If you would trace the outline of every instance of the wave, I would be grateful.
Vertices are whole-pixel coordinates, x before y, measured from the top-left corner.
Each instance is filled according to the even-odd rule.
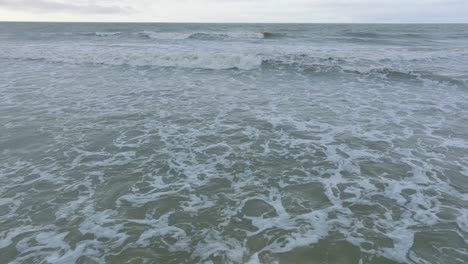
[[[40,60],[49,62],[79,64],[97,64],[115,66],[125,66],[142,67],[146,66],[153,67],[163,67],[186,68],[215,70],[234,69],[250,70],[261,67],[262,61],[261,56],[239,53],[207,52],[164,52],[153,49],[137,50],[139,51],[116,48],[109,48],[105,50],[93,50],[85,47],[84,49],[76,50],[72,53],[65,50],[47,50],[37,51],[25,50],[22,52],[15,52],[15,54],[5,54],[0,49],[0,58],[10,59],[31,60]]]
[[[273,39],[287,37],[287,34],[283,33],[264,32],[262,32],[264,40],[265,39]]]
[[[391,79],[403,81],[429,81],[448,84],[456,86],[464,87],[468,84],[467,80],[458,79],[456,78],[434,73],[429,71],[424,71],[397,69],[389,67],[380,67],[360,66],[359,62],[347,61],[341,58],[336,58],[331,57],[327,58],[306,58],[313,60],[306,62],[296,61],[293,59],[289,58],[285,60],[277,59],[267,59],[262,61],[262,67],[265,68],[287,70],[291,70],[307,74],[317,74],[319,75],[330,74],[334,75],[341,74],[357,75],[370,78],[374,77],[377,78]],[[301,57],[304,58],[303,54]]]
[[[137,35],[148,38],[153,39],[165,39],[169,40],[186,39],[190,37],[191,33],[175,32],[163,32],[145,31],[141,31],[143,32],[138,32]]]
[[[316,57],[305,54],[285,55],[262,55],[258,54],[199,51],[182,51],[165,52],[152,48],[139,49],[119,48],[109,48],[103,49],[86,47],[82,49],[74,49],[72,53],[65,49],[56,49],[38,50],[28,49],[12,51],[0,50],[0,58],[26,60],[40,60],[50,62],[80,64],[95,64],[115,66],[148,67],[165,67],[219,70],[237,69],[242,70],[266,70],[299,72],[303,74],[326,75],[338,76],[343,74],[352,75],[358,75],[369,78],[377,77],[405,81],[431,81],[466,87],[467,80],[443,75],[427,71],[406,70],[388,67],[379,67],[371,66],[368,62],[353,58],[325,57]]]
[[[345,36],[359,38],[376,38],[380,37],[380,35],[376,33],[366,32],[349,32],[342,34]]]
[[[344,36],[359,39],[370,39],[389,38],[393,39],[396,38],[420,38],[424,37],[424,35],[415,33],[385,33],[365,32],[347,32],[342,35]]]
[[[367,74],[380,74],[386,77],[395,78],[415,80],[424,81],[431,81],[440,83],[444,83],[456,86],[466,86],[467,84],[466,80],[462,80],[447,76],[427,71],[405,71],[389,68],[381,68],[379,69],[373,69],[369,70]]]
[[[148,38],[152,39],[167,40],[181,40],[185,39],[208,40],[218,40],[241,39],[271,39],[283,37],[286,35],[281,33],[265,32],[227,32],[161,32],[147,31],[137,32],[137,35]]]
[[[105,37],[114,36],[122,34],[122,32],[90,32],[86,33],[82,33],[82,35],[92,36]]]
[[[385,39],[371,38],[373,39],[367,38],[362,38],[355,37],[351,38],[343,38],[337,39],[337,41],[346,43],[363,44],[371,45],[374,44],[381,45],[383,44],[388,45],[395,44],[397,43],[393,43],[391,40]]]

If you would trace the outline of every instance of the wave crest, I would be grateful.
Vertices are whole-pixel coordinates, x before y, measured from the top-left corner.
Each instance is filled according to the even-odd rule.
[[[244,32],[240,31],[230,32],[163,32],[147,31],[144,31],[137,33],[140,36],[152,39],[165,40],[182,40],[186,39],[207,40],[219,40],[242,39],[270,39],[277,38],[285,36],[285,34],[268,32]]]
[[[118,66],[125,66],[123,65],[138,67],[143,66],[189,68],[217,70],[226,69],[236,69],[249,70],[258,68],[262,65],[262,60],[259,56],[255,55],[236,53],[212,52],[203,51],[179,52],[163,52],[154,49],[148,50],[132,50],[115,48],[101,49],[95,49],[83,48],[85,49],[74,50],[73,53],[66,49],[46,50],[17,50],[13,52],[4,50],[0,50],[0,58],[28,60],[43,60],[53,62],[81,64],[85,63]]]
[[[82,35],[93,36],[102,37],[106,37],[120,35],[122,34],[122,32],[112,31],[108,32],[94,32],[82,33]]]
[[[229,69],[252,70],[258,69],[288,72],[298,72],[304,74],[325,75],[358,75],[368,78],[389,78],[402,81],[431,81],[466,87],[467,79],[448,76],[428,71],[418,71],[410,69],[377,66],[366,60],[360,60],[356,58],[334,57],[316,57],[309,54],[296,54],[272,56],[267,54],[204,50],[200,51],[195,50],[187,51],[166,51],[151,47],[108,47],[104,48],[91,46],[76,48],[60,47],[54,48],[40,46],[28,47],[13,47],[0,49],[0,58],[26,60],[42,60],[52,62],[82,64],[97,64],[117,66],[150,67],[165,67],[222,70]]]

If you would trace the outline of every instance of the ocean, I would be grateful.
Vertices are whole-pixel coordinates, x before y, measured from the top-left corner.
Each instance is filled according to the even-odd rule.
[[[0,23],[0,263],[212,263],[276,263],[385,264],[390,263],[447,264],[468,263],[468,25],[326,24],[144,24],[82,23]]]

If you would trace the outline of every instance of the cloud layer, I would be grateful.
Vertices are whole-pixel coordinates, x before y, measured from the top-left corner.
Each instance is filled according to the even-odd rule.
[[[319,22],[328,23],[332,22],[393,23],[468,23],[468,17],[466,13],[468,6],[468,0],[312,0],[0,0],[0,20],[17,20],[88,21],[120,21],[143,22]]]
[[[0,8],[25,11],[38,12],[45,12],[49,13],[58,12],[73,13],[96,14],[128,13],[128,10],[115,6],[109,5],[102,5],[91,1],[87,1],[82,3],[79,1],[63,1],[41,0],[0,0]]]

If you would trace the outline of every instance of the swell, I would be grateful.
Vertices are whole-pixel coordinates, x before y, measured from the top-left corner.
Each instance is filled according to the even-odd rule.
[[[263,35],[265,39],[274,39],[287,37],[287,34],[283,33],[264,32],[262,32]]]
[[[262,68],[269,69],[278,69],[299,72],[306,74],[319,75],[327,75],[336,76],[344,74],[351,75],[356,75],[369,78],[380,78],[403,81],[429,81],[463,87],[467,87],[467,81],[428,71],[410,70],[397,69],[389,67],[377,67],[363,66],[356,62],[352,62],[337,58],[330,57],[328,58],[314,58],[314,62],[310,62],[306,63],[302,62],[291,62],[274,59],[267,59],[262,61]]]
[[[12,54],[3,54],[0,50],[0,59],[8,59],[32,61],[39,61],[57,63],[82,64],[87,64],[117,66],[144,67],[162,67],[185,68],[214,70],[233,69],[251,70],[261,67],[262,59],[256,55],[214,52],[174,52],[170,53],[164,52],[136,51],[129,51],[122,49],[109,50],[99,53],[91,51],[92,56],[85,50],[72,54],[65,51],[57,52],[59,51],[50,52],[52,51],[30,53],[26,51],[22,53]]]
[[[364,38],[377,38],[382,36],[376,33],[364,32],[347,32],[342,35],[349,37]]]
[[[398,79],[405,80],[430,81],[441,83],[444,83],[457,86],[466,86],[466,82],[464,80],[460,80],[447,76],[427,71],[406,71],[384,67],[384,68],[371,69],[367,71],[361,72],[358,71],[358,74],[365,75],[379,75],[388,78]]]
[[[147,31],[137,32],[138,36],[150,39],[169,40],[184,40],[188,39],[201,40],[215,40],[250,39],[274,39],[279,38],[286,37],[286,34],[281,33],[267,32],[238,31],[228,32],[163,32]]]
[[[386,33],[366,32],[346,32],[342,34],[342,35],[346,37],[357,38],[371,39],[392,38],[408,38],[413,39],[422,38],[426,37],[422,34],[414,33]]]
[[[231,69],[244,70],[267,70],[287,72],[298,72],[302,74],[327,76],[334,77],[341,75],[357,75],[368,78],[376,77],[402,81],[431,81],[466,87],[467,83],[465,79],[459,79],[428,71],[412,70],[406,70],[382,66],[377,67],[366,65],[364,61],[354,60],[348,60],[344,58],[324,57],[312,57],[304,54],[300,55],[280,56],[270,57],[266,55],[217,52],[184,52],[162,53],[147,51],[142,52],[128,51],[118,49],[111,52],[107,51],[103,54],[93,53],[95,56],[89,56],[85,53],[72,55],[66,52],[37,52],[33,54],[27,52],[11,55],[0,53],[0,59],[8,59],[62,63],[107,65],[114,66],[147,67],[165,67],[216,70],[227,70]]]
[[[106,32],[102,31],[104,32],[92,32],[80,33],[81,35],[90,36],[103,37],[107,37],[120,35],[123,33],[118,31],[112,31]]]

